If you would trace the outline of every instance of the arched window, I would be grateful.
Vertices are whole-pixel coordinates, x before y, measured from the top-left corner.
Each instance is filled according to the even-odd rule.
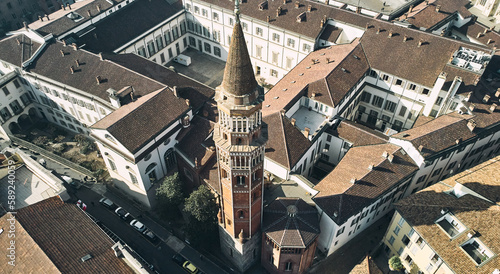
[[[239,212],[239,218],[242,219],[244,218],[244,212],[245,211],[241,210]]]
[[[176,162],[174,150],[175,149],[171,148],[167,150],[164,155],[164,159],[167,172],[171,169],[174,168]]]
[[[145,173],[147,174],[150,181],[150,183],[152,183],[156,182],[157,178],[156,173],[156,168],[157,164],[155,163],[151,163],[146,169]]]

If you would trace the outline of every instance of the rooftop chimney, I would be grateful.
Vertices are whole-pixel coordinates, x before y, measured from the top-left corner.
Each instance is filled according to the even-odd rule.
[[[408,40],[408,36],[406,35],[404,35],[403,40],[403,42],[406,42]]]
[[[408,12],[409,13],[411,13],[413,9],[414,5],[410,5]]]
[[[178,90],[176,85],[175,87],[174,85],[173,90],[173,92],[174,96],[178,98],[179,96]]]
[[[366,23],[365,29],[368,30],[370,28],[370,24],[368,23]]]
[[[71,66],[70,67],[71,74],[74,74],[74,68],[75,67]]]
[[[498,88],[495,94],[495,97],[499,98],[500,96],[500,88]]]
[[[476,106],[475,104],[471,103],[469,107],[469,110],[472,112],[475,110]]]
[[[477,124],[476,123],[473,119],[470,119],[467,124],[468,127],[471,132],[474,131],[475,128]]]
[[[392,163],[394,159],[394,155],[393,154],[389,154],[391,155],[388,155],[387,159]]]
[[[495,112],[497,109],[498,105],[495,103],[493,103],[490,107],[489,109],[491,113]]]
[[[65,54],[63,50],[60,50],[60,52],[63,58],[65,55]]]
[[[89,10],[87,10],[87,15],[90,17],[92,17],[91,11]]]
[[[23,21],[23,25],[25,30],[28,31],[28,25],[26,21]]]
[[[61,7],[64,11],[66,9],[64,5],[65,4],[61,4]]]
[[[383,158],[387,158],[389,155],[390,154],[386,151],[384,151],[382,155]]]
[[[48,14],[45,14],[45,16],[47,19],[47,21],[50,21],[50,18]]]
[[[461,138],[457,138],[459,139],[455,139],[457,140],[455,141],[458,146],[462,141],[462,139]]]
[[[381,32],[381,28],[379,28],[381,27],[377,28],[377,30],[376,34],[379,34]]]
[[[437,5],[435,9],[437,11],[435,12],[440,12],[441,6],[442,5]]]
[[[283,0],[283,4],[286,4],[287,2],[287,0]]]
[[[21,41],[17,38],[16,37],[16,41],[18,45],[21,45]]]
[[[362,8],[358,6],[357,8],[356,6],[356,13],[359,14],[361,13]]]
[[[186,101],[187,106],[191,106],[191,104],[189,99],[185,99],[185,103]]]
[[[306,19],[306,14],[307,13],[303,12],[297,16],[296,20],[297,22],[301,22],[304,21],[305,17]]]
[[[323,19],[320,21],[320,27],[322,28],[324,26],[325,22]]]
[[[312,5],[308,5],[307,10],[307,12],[311,12],[312,10]]]
[[[267,9],[268,4],[267,0],[265,1],[260,3],[259,6],[259,10],[261,10],[261,11],[265,9]]]
[[[351,184],[355,184],[357,180],[355,179],[357,178],[352,178],[350,181]]]
[[[267,16],[266,19],[266,20],[269,24],[270,20],[270,16]]]
[[[43,21],[43,17],[39,15],[38,17],[40,21]]]
[[[487,44],[490,44],[492,41],[492,39],[488,39]]]
[[[418,43],[417,47],[421,47],[421,46],[423,43],[423,39],[420,39]]]
[[[388,38],[391,38],[393,36],[393,32],[392,29],[389,31]]]
[[[78,50],[78,47],[76,43],[72,43],[72,45],[71,45],[75,51]]]
[[[490,30],[486,28],[485,28],[483,31],[484,35],[485,34]]]
[[[69,9],[70,11],[72,9],[71,6],[70,2],[69,4],[68,2],[67,6]]]
[[[76,59],[75,62],[77,67],[81,66],[80,65],[80,63],[78,59]]]
[[[310,129],[306,127],[304,130],[304,135],[307,139],[309,137]]]
[[[101,61],[104,61],[104,58],[101,51],[99,54],[98,54]]]
[[[96,7],[99,14],[101,11],[101,7],[99,3]]]
[[[294,5],[297,10],[300,6],[300,5],[299,1],[296,1]]]
[[[486,94],[483,98],[483,100],[481,100],[485,103],[488,103],[490,99],[490,95]]]
[[[291,123],[294,127],[296,124],[296,119],[294,118],[291,119]]]
[[[374,165],[372,164],[370,164],[368,168],[369,170],[373,170],[374,169]]]
[[[329,5],[329,0],[325,0],[325,4],[328,5]]]
[[[316,94],[314,91],[311,96],[311,99],[315,99]]]
[[[278,8],[276,13],[276,17],[280,17],[278,16],[280,15],[282,10],[281,6],[279,7]]]
[[[101,80],[101,76],[97,76],[96,79],[98,86],[100,84],[102,79]]]
[[[68,46],[67,45],[66,39],[65,41],[63,38],[62,42],[64,47]]]
[[[420,145],[418,148],[419,151],[422,152],[424,148],[423,145]]]

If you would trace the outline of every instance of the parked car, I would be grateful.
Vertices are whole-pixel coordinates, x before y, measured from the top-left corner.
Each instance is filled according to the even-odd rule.
[[[147,228],[145,225],[138,221],[138,220],[135,219],[131,221],[130,225],[135,229],[140,232],[144,232]]]
[[[172,260],[180,266],[181,266],[188,260],[185,258],[181,255],[177,253],[173,255]]]
[[[183,267],[188,273],[192,273],[193,274],[198,273],[198,268],[189,261],[187,261],[183,263]]]
[[[151,230],[148,229],[143,232],[143,233],[147,239],[151,241],[151,242],[155,242],[159,239],[158,238]]]
[[[107,198],[101,198],[99,202],[104,206],[107,207],[107,208],[112,210],[116,209],[117,206],[109,199]]]
[[[121,218],[125,220],[127,220],[130,215],[128,212],[121,207],[118,207],[115,211],[116,214]]]

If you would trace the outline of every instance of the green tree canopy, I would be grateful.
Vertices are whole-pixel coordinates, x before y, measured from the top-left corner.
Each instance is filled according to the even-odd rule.
[[[171,218],[175,217],[178,210],[177,207],[183,202],[184,196],[182,189],[182,183],[177,172],[172,175],[165,178],[161,185],[157,188],[156,192],[156,196],[158,200],[158,207],[160,212],[163,216],[167,218]]]
[[[185,204],[185,211],[192,215],[196,220],[200,222],[209,224],[211,223],[215,224],[217,220],[217,214],[219,209],[214,196],[210,190],[205,186],[201,185],[198,189],[192,192],[190,196],[186,199]]]
[[[398,256],[394,256],[389,259],[389,265],[392,269],[397,270],[402,270],[403,268],[403,266],[399,257]]]

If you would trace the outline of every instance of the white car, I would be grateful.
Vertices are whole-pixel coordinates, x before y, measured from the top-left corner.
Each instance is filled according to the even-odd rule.
[[[131,221],[130,225],[136,229],[138,231],[142,233],[143,232],[146,230],[146,226],[137,220],[135,219]]]

